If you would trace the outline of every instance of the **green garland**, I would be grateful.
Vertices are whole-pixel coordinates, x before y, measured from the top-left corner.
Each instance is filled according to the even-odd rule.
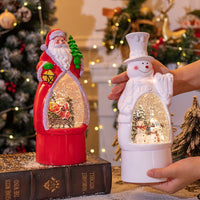
[[[195,34],[193,29],[188,29],[181,39],[180,42],[176,43],[164,42],[160,42],[162,39],[155,41],[150,41],[151,44],[149,45],[148,50],[149,54],[154,57],[158,60],[165,65],[169,64],[170,63],[184,63],[188,64],[198,60],[200,59],[200,50],[197,45],[198,45],[198,38],[195,37]]]
[[[153,12],[149,11],[149,12],[145,14],[141,12],[141,8],[142,4],[147,0],[140,0],[134,1],[136,0],[130,0],[127,6],[127,8],[123,9],[120,13],[116,13],[112,18],[108,18],[107,25],[104,31],[104,37],[103,41],[108,53],[112,51],[115,48],[119,48],[121,44],[122,45],[126,45],[127,44],[125,40],[125,35],[133,31],[132,23],[134,23],[139,19],[144,19],[152,21],[152,20],[154,16]],[[141,24],[139,28],[140,28],[140,31],[148,32],[153,35],[155,34],[155,27],[151,25],[147,24]]]

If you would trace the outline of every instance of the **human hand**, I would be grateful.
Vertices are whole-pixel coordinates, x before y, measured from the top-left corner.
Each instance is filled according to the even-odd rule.
[[[115,99],[118,100],[122,93],[125,87],[127,82],[129,79],[128,75],[127,77],[127,73],[126,71],[122,73],[113,77],[111,80],[112,84],[116,84],[113,88],[111,94],[108,95],[108,99],[113,100]],[[170,72],[169,69],[159,62],[160,61],[154,60],[152,63],[154,69],[154,73],[156,73],[158,72],[162,74],[168,73]]]
[[[127,73],[126,71],[122,73],[113,77],[111,80],[112,84],[117,84],[113,87],[112,92],[112,93],[108,95],[108,99],[113,100],[115,99],[118,100],[122,93],[125,87],[127,82],[129,79],[128,75],[127,77]]]
[[[190,157],[178,161],[164,168],[152,169],[147,172],[147,175],[154,178],[167,178],[169,179],[165,182],[149,184],[149,186],[150,186],[156,189],[170,193],[174,193],[195,181],[199,179],[200,177],[200,167],[199,169],[200,163],[200,157]]]

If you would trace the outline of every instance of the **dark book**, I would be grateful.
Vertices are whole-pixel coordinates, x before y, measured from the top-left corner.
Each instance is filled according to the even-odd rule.
[[[97,194],[105,194],[110,193],[111,188],[112,178],[111,164],[108,162],[94,155],[90,154],[87,155],[87,161],[81,164],[61,166],[55,166],[41,165],[35,161],[35,153],[22,153],[16,154],[0,155],[0,200],[37,200],[59,198],[73,197],[77,196]]]

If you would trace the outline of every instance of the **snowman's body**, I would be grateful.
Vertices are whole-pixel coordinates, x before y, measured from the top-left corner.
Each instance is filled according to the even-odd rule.
[[[128,64],[127,74],[129,77],[129,79],[126,85],[125,89],[120,98],[118,103],[118,107],[120,111],[118,122],[129,122],[130,118],[129,118],[135,104],[138,98],[142,95],[146,93],[154,93],[162,98],[163,103],[167,106],[170,104],[171,98],[173,92],[172,87],[173,82],[173,78],[172,74],[164,74],[156,73],[154,77],[153,75],[154,71],[153,70],[151,62],[147,61],[136,61]]]
[[[170,113],[169,112],[168,107],[170,103],[173,92],[173,75],[169,73],[167,74],[156,73],[155,76],[151,61],[154,59],[147,57],[129,60],[127,68],[127,74],[129,79],[118,103],[119,112],[118,121],[118,138],[119,144],[122,150],[122,180],[128,182],[142,183],[145,182],[159,182],[165,180],[151,178],[146,175],[146,172],[150,169],[164,167],[171,163],[171,151],[172,137]]]

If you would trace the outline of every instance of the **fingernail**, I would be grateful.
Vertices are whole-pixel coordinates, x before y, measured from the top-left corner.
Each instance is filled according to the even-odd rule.
[[[151,177],[153,176],[153,170],[152,172],[151,170],[147,172],[147,175]]]

